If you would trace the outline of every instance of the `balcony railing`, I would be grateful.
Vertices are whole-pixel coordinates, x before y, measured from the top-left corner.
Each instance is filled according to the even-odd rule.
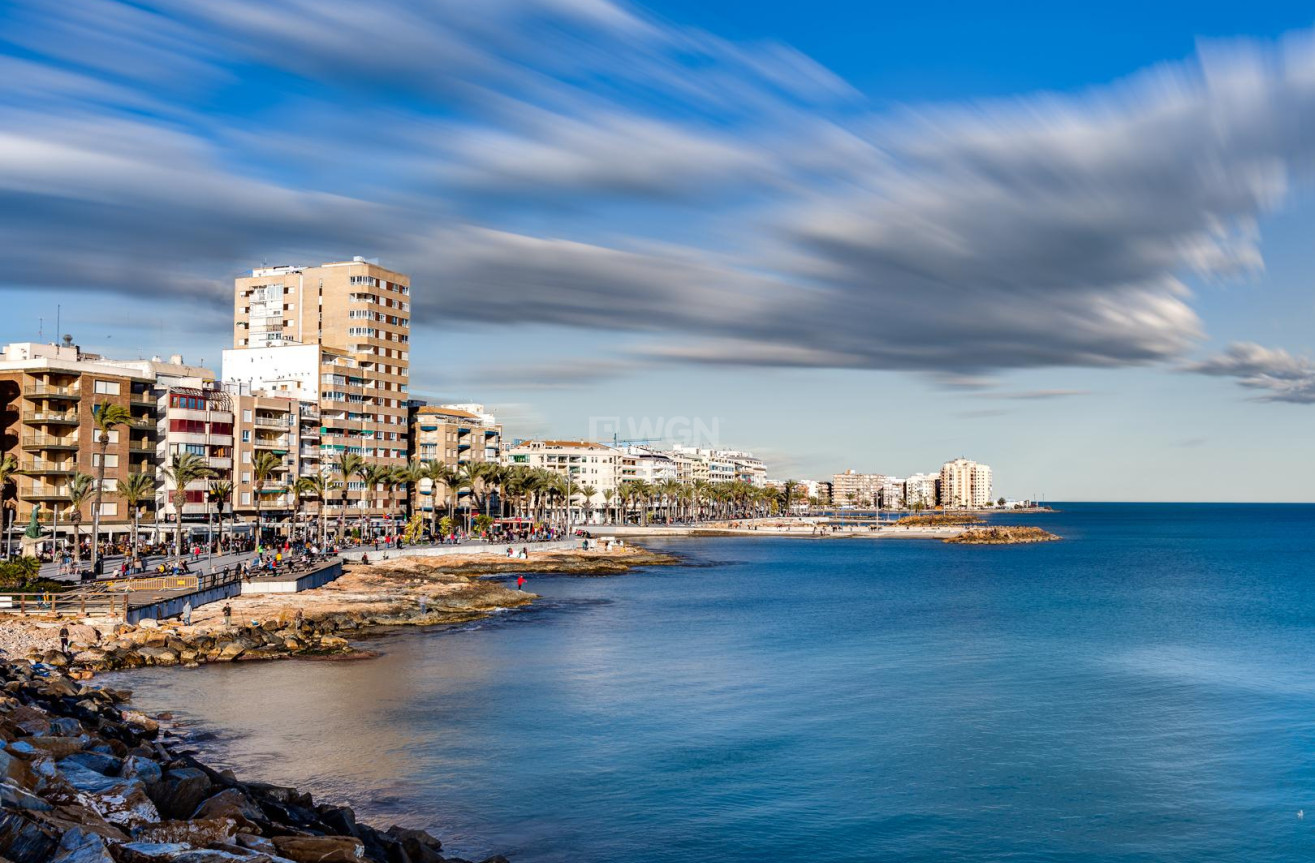
[[[35,501],[49,500],[53,501],[70,500],[68,487],[46,486],[31,486],[19,485],[19,497],[24,500]]]
[[[61,449],[76,450],[78,446],[77,436],[59,437],[43,434],[23,435],[21,442],[22,447],[28,449]]]
[[[158,402],[157,398],[154,394],[148,393],[132,393],[130,397],[130,404],[133,406],[156,406]]]
[[[30,424],[57,424],[76,425],[80,422],[76,411],[26,411],[22,413],[22,422]]]
[[[254,424],[259,427],[285,429],[289,427],[286,420],[280,419],[261,417],[258,416],[254,418]]]
[[[156,443],[149,441],[132,441],[129,445],[129,449],[130,453],[154,453],[156,450]]]
[[[20,461],[19,470],[24,473],[31,474],[72,474],[78,469],[74,461],[58,462],[53,462],[37,460]]]
[[[23,396],[74,399],[80,399],[81,392],[79,387],[69,386],[56,386],[45,384],[31,384],[23,388]]]

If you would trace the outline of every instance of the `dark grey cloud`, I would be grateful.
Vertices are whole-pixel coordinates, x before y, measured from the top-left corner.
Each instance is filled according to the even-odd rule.
[[[1315,404],[1315,363],[1310,358],[1295,356],[1284,350],[1268,348],[1252,343],[1234,343],[1222,353],[1206,360],[1187,366],[1187,370],[1204,375],[1234,379],[1238,384],[1255,392],[1254,399],[1258,401]]]

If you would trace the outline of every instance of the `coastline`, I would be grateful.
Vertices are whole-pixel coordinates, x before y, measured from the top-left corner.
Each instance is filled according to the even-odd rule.
[[[530,591],[509,589],[488,578],[495,575],[556,573],[589,576],[616,575],[641,566],[676,564],[678,558],[630,546],[609,549],[536,551],[527,559],[507,559],[504,554],[480,551],[459,558],[402,556],[367,565],[348,565],[340,578],[321,587],[301,592],[246,595],[196,608],[189,626],[175,618],[132,625],[104,619],[86,619],[74,624],[19,618],[0,621],[0,646],[10,658],[23,657],[82,675],[152,666],[195,667],[206,663],[303,658],[341,659],[363,655],[348,641],[384,627],[453,625],[480,619],[502,610],[526,606],[539,597]],[[67,625],[70,641],[68,652],[59,651],[58,631]],[[223,607],[231,607],[231,621],[224,618]]]

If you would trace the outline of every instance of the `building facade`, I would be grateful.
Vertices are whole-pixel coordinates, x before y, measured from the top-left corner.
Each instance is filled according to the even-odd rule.
[[[308,464],[327,472],[344,452],[359,456],[369,465],[404,466],[409,453],[410,278],[359,257],[349,261],[310,266],[282,266],[257,269],[235,281],[234,348],[224,352],[224,381],[252,395],[283,398],[311,404],[316,422],[305,422],[312,412],[299,406],[295,413],[298,436],[293,471],[300,475]],[[392,513],[382,489],[365,490],[359,478],[347,478],[347,490],[360,493],[364,515],[386,516]],[[314,427],[318,435],[314,441],[299,433]],[[318,448],[315,458],[305,451]]]
[[[860,473],[848,468],[842,473],[833,475],[831,492],[832,504],[838,506],[851,506],[863,508],[878,506],[880,498],[880,491],[887,477],[881,474]]]
[[[940,480],[940,504],[947,508],[982,508],[992,505],[992,477],[990,467],[961,457],[945,463],[941,469]]]

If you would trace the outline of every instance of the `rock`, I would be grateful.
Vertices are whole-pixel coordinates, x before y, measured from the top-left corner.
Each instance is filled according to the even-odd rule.
[[[393,826],[387,831],[388,835],[399,841],[408,858],[413,863],[441,863],[442,859],[439,853],[442,847],[441,842],[425,831]]]
[[[160,814],[142,783],[136,779],[126,779],[119,777],[107,777],[79,765],[69,764],[60,771],[66,780],[76,790],[75,801],[95,811],[112,824],[130,828],[160,820]]]
[[[50,718],[44,713],[26,705],[19,705],[10,713],[9,720],[28,735],[40,735],[49,734],[51,727]]]
[[[83,750],[87,745],[89,741],[86,737],[55,737],[40,736],[28,738],[24,742],[29,745],[56,758],[63,758]]]
[[[68,627],[70,641],[76,643],[87,645],[95,645],[100,641],[101,637],[100,633],[95,627],[84,624],[76,624]]]
[[[157,619],[151,618],[145,618],[138,621],[136,625],[142,629],[157,629],[160,627],[160,623]]]
[[[58,835],[50,828],[37,823],[13,811],[0,811],[0,855],[13,863],[46,863],[59,845]]]
[[[149,787],[161,781],[163,775],[163,771],[159,764],[153,760],[141,755],[132,755],[124,760],[120,775],[126,778],[138,778]]]
[[[4,782],[0,787],[0,803],[9,808],[40,811],[48,811],[52,809],[52,805],[42,798],[10,782]]]
[[[277,849],[272,840],[264,837],[248,833],[239,833],[236,837],[235,841],[240,846],[261,853],[269,855],[277,855]]]
[[[122,720],[150,734],[158,733],[159,728],[159,723],[142,712],[134,710],[122,710],[120,713]]]
[[[351,837],[311,836],[279,836],[272,839],[280,855],[301,863],[353,863],[362,859],[364,847],[360,841]]]
[[[331,650],[336,649],[341,649],[349,647],[349,642],[343,638],[335,636],[324,636],[320,638],[320,647]]]
[[[121,863],[162,863],[169,860],[175,855],[191,850],[190,846],[182,843],[167,843],[132,842],[123,844],[118,847]]]
[[[270,858],[256,853],[243,851],[239,852],[215,849],[192,849],[172,855],[167,859],[172,863],[271,863]]]
[[[67,831],[61,839],[55,856],[49,863],[116,863],[110,854],[102,837],[92,832],[76,827]]]
[[[60,717],[52,720],[51,725],[51,734],[58,736],[76,737],[84,734],[84,729],[79,721],[70,717]]]
[[[218,842],[226,843],[232,841],[237,833],[238,824],[233,818],[202,818],[189,820],[170,820],[137,828],[133,832],[135,840],[156,843],[185,843],[195,846],[202,846]]]
[[[167,817],[177,819],[187,819],[211,793],[212,784],[208,776],[201,770],[194,768],[180,768],[166,771],[161,781],[152,787],[151,795],[162,813]]]
[[[241,791],[234,787],[220,792],[205,800],[190,817],[197,819],[230,818],[242,828],[253,829],[266,819],[260,808]]]
[[[353,810],[346,807],[327,807],[321,807],[318,813],[320,822],[329,828],[335,834],[354,837],[357,833],[357,827]]]
[[[232,661],[245,652],[246,648],[241,644],[237,642],[227,642],[220,647],[217,656],[220,661]]]
[[[123,765],[122,759],[98,752],[84,751],[71,754],[57,763],[62,768],[64,764],[71,763],[76,764],[107,776],[119,776]]]

